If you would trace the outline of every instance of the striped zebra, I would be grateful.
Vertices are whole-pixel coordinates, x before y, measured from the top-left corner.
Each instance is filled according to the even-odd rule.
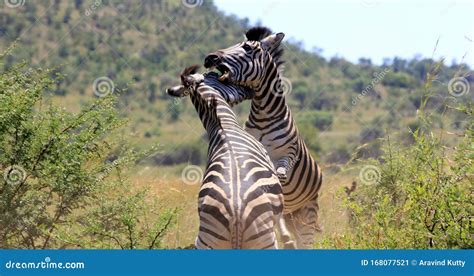
[[[291,247],[290,235],[284,224],[284,220],[282,216],[283,206],[283,197],[281,185],[268,155],[262,145],[247,133],[243,129],[238,123],[230,105],[246,98],[250,98],[254,95],[252,90],[233,85],[226,85],[220,82],[216,73],[209,73],[205,75],[196,73],[199,66],[195,65],[186,68],[181,74],[181,85],[167,89],[167,94],[176,97],[190,96],[192,102],[209,137],[208,160],[198,198],[198,210],[200,221],[199,231],[195,244],[198,249],[266,249],[277,248],[277,243],[275,230],[278,229],[286,246]]]
[[[283,62],[281,58],[283,51],[281,44],[284,34],[282,33],[272,34],[268,28],[262,27],[258,27],[248,30],[244,41],[228,48],[219,50],[206,56],[204,63],[205,68],[216,68],[221,74],[219,80],[247,87],[255,90],[255,95],[252,99],[251,110],[244,129],[264,145],[275,165],[278,175],[281,180],[285,199],[284,216],[288,227],[295,237],[298,248],[309,248],[313,245],[315,232],[319,230],[317,225],[318,201],[318,195],[322,180],[322,171],[310,154],[308,149],[300,136],[284,95],[281,70]]]

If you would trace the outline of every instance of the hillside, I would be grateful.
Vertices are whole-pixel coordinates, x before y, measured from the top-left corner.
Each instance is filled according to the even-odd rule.
[[[226,16],[208,0],[198,7],[186,7],[179,1],[142,1],[138,4],[125,1],[26,1],[21,7],[13,8],[1,4],[0,50],[4,51],[16,41],[16,45],[4,64],[5,70],[17,62],[24,61],[32,67],[53,67],[64,76],[51,92],[53,101],[73,111],[94,99],[93,84],[97,78],[108,77],[112,82],[115,93],[120,93],[122,116],[130,121],[131,142],[138,147],[146,147],[158,143],[161,149],[147,164],[169,165],[187,162],[204,164],[206,141],[203,137],[203,131],[188,100],[174,101],[163,94],[165,88],[178,82],[177,74],[186,65],[201,63],[206,53],[231,45],[241,40],[243,32],[249,27],[248,20]],[[434,69],[435,61],[428,59],[405,60],[396,58],[387,59],[385,66],[374,66],[369,59],[361,58],[357,65],[336,57],[326,60],[316,53],[305,52],[299,44],[286,44],[285,58],[286,62],[285,75],[292,81],[292,90],[288,97],[300,128],[312,151],[326,164],[345,164],[354,154],[358,157],[378,157],[378,146],[372,144],[365,148],[354,151],[362,144],[369,143],[389,132],[402,137],[414,120],[420,100],[426,73]],[[434,110],[450,96],[447,87],[449,80],[456,76],[465,76],[473,87],[472,71],[463,64],[440,66],[438,79],[434,82],[433,95],[428,106]],[[453,114],[455,119],[448,122],[438,122],[453,128],[460,128],[464,119],[461,114]],[[248,102],[235,108],[243,120],[248,109]],[[461,97],[463,101],[472,101],[473,93]]]

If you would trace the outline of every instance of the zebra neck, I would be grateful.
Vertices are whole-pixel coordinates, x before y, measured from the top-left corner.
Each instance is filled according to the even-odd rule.
[[[228,152],[230,148],[229,145],[229,138],[225,129],[220,126],[216,126],[210,130],[207,131],[208,136],[209,140],[208,151],[208,160],[213,160],[216,155],[220,155],[224,152]]]
[[[214,122],[209,122],[209,124],[204,125],[206,131],[210,137],[212,137],[218,135],[225,134],[226,131],[230,129],[234,129],[238,128],[240,129],[241,127],[236,120],[232,121],[226,120],[227,121],[219,120]]]
[[[210,112],[212,114],[208,114],[208,116],[204,116],[203,120],[203,124],[210,138],[218,136],[221,137],[226,137],[225,133],[229,130],[236,129],[242,129],[238,122],[235,115],[229,107],[218,107],[217,109]],[[204,118],[210,118],[206,121]]]
[[[274,84],[281,80],[281,76],[277,68],[272,69],[274,70],[269,70],[269,73],[265,77],[264,82],[261,86],[256,88],[255,92],[256,96],[252,100],[251,113],[249,116],[249,120],[252,121],[252,118],[259,120],[264,119],[267,121],[272,121],[280,119],[290,112],[286,102],[285,96],[279,88]]]

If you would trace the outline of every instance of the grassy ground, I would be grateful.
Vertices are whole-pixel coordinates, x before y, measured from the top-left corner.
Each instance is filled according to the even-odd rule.
[[[194,243],[197,232],[198,225],[197,208],[197,196],[199,189],[199,185],[190,185],[184,184],[179,176],[184,166],[160,167],[141,167],[130,177],[135,186],[149,188],[149,199],[156,198],[161,206],[168,208],[179,208],[176,227],[168,233],[164,241],[164,245],[169,248],[184,247]]]
[[[169,248],[184,247],[194,243],[198,228],[197,205],[197,197],[199,189],[199,184],[193,185],[184,184],[180,177],[181,170],[185,166],[172,166],[168,167],[140,167],[131,177],[134,184],[139,187],[145,187],[149,189],[149,198],[157,198],[161,206],[166,207],[175,207],[180,209],[176,226],[165,238],[164,245]],[[337,174],[326,174],[320,195],[320,216],[319,223],[323,231],[317,235],[315,242],[317,249],[322,240],[335,234],[343,232],[348,226],[348,217],[345,209],[342,204],[344,196],[343,187],[350,185],[354,178],[350,173],[339,173]]]

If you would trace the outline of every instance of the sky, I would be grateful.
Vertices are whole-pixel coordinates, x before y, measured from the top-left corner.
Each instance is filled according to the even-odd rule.
[[[321,54],[327,58],[338,56],[356,63],[360,57],[370,58],[374,64],[382,64],[383,58],[390,57],[412,58],[418,55],[436,59],[444,56],[448,65],[454,60],[458,63],[463,61],[474,69],[474,0],[469,1],[411,0],[388,1],[378,0],[312,0],[213,0],[218,8],[228,14],[234,14],[241,18],[247,17],[253,25],[259,22],[277,32],[284,32],[286,40],[301,41],[307,50],[318,48],[322,50]]]

